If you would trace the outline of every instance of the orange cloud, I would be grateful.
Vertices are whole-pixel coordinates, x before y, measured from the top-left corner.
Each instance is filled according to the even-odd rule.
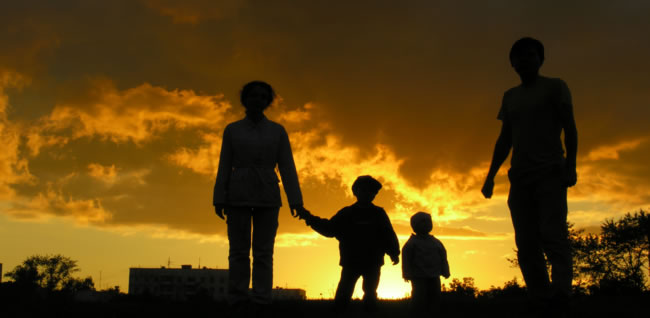
[[[412,185],[400,172],[400,168],[404,161],[387,145],[381,144],[375,145],[374,152],[364,158],[358,148],[343,145],[341,139],[325,125],[317,126],[310,130],[294,131],[290,134],[294,155],[301,178],[313,178],[323,183],[334,181],[347,189],[357,176],[365,174],[373,175],[381,180],[386,190],[394,191],[395,195],[394,207],[387,207],[392,213],[392,217],[406,223],[414,211],[422,210],[431,212],[438,220],[445,221],[460,220],[469,217],[471,213],[471,206],[483,204],[474,188],[484,177],[483,167],[477,167],[464,174],[454,174],[438,169],[430,174],[426,186],[422,188]]]
[[[171,128],[185,129],[198,127],[207,128],[215,127],[224,120],[226,111],[231,107],[229,103],[223,100],[223,95],[210,96],[206,95],[199,95],[189,90],[176,90],[170,91],[146,83],[136,87],[119,92],[111,82],[106,80],[96,80],[88,101],[84,101],[83,104],[63,103],[55,106],[50,115],[43,119],[43,131],[48,132],[59,132],[68,129],[72,129],[71,138],[78,138],[92,136],[100,136],[116,143],[130,141],[140,144],[151,139],[161,132]],[[33,152],[37,152],[39,143],[34,141]]]
[[[590,151],[586,156],[585,160],[590,161],[594,161],[607,159],[611,159],[618,160],[620,157],[620,152],[633,150],[636,149],[643,143],[648,139],[646,138],[639,138],[634,140],[621,142],[614,145],[606,145],[600,146]]]
[[[414,187],[400,172],[400,167],[403,163],[389,146],[381,144],[376,145],[373,153],[369,156],[362,156],[358,148],[343,145],[341,138],[336,135],[322,119],[314,116],[318,107],[311,102],[300,108],[291,110],[281,104],[271,109],[269,117],[278,121],[288,127],[296,164],[301,180],[314,180],[323,185],[333,182],[347,189],[357,176],[365,174],[373,175],[382,181],[385,191],[395,192],[394,206],[386,207],[393,219],[406,224],[414,211],[422,210],[432,212],[437,219],[444,222],[466,219],[477,209],[486,204],[479,196],[477,186],[483,179],[486,167],[477,167],[462,175],[449,173],[439,169],[434,171],[429,177],[429,181],[424,188]],[[168,158],[174,163],[205,175],[215,176],[220,148],[220,136],[213,134],[203,134],[204,144],[197,149],[183,148]],[[348,190],[347,195],[352,196]]]
[[[103,166],[99,164],[93,163],[88,165],[89,175],[100,180],[104,180],[109,183],[113,183],[117,176],[117,170],[115,165],[107,166]]]
[[[77,224],[87,225],[88,224],[99,224],[103,223],[111,218],[111,214],[103,208],[100,201],[96,199],[79,200],[71,198],[65,198],[63,194],[54,190],[50,189],[29,199],[18,199],[13,201],[13,206],[5,211],[9,215],[18,219],[37,220],[46,220],[55,216],[62,217],[70,220]]]
[[[197,173],[211,176],[216,175],[218,167],[218,160],[220,153],[222,136],[212,133],[206,133],[202,135],[203,141],[208,145],[193,149],[183,147],[167,157],[169,160],[180,166],[188,168]]]
[[[578,168],[578,172],[579,182],[575,189],[570,190],[571,197],[578,200],[597,202],[605,202],[623,207],[641,206],[648,203],[648,193],[650,193],[650,184],[641,178],[608,168],[596,165],[584,165]]]
[[[84,102],[58,102],[51,113],[36,121],[36,125],[14,125],[3,115],[3,142],[11,146],[2,161],[2,173],[15,183],[24,183],[37,177],[29,175],[29,161],[18,156],[20,134],[27,136],[26,145],[32,158],[38,156],[43,147],[52,149],[47,155],[57,158],[67,144],[83,137],[101,137],[92,143],[124,143],[131,140],[141,150],[170,129],[191,131],[199,139],[190,143],[172,143],[162,151],[161,159],[178,167],[186,168],[203,177],[207,191],[217,170],[222,128],[242,112],[234,110],[222,95],[201,95],[189,90],[169,90],[145,84],[119,91],[110,81],[96,81]],[[507,217],[485,214],[496,202],[482,199],[479,190],[489,163],[484,162],[463,172],[446,171],[441,166],[428,173],[425,184],[414,186],[400,170],[405,161],[389,144],[378,143],[364,153],[358,146],[344,144],[341,137],[323,117],[318,104],[309,102],[300,107],[291,108],[279,97],[277,103],[269,111],[269,119],[280,121],[288,130],[301,180],[325,187],[334,185],[345,190],[340,194],[352,198],[348,187],[358,175],[369,174],[379,178],[384,185],[385,207],[396,225],[407,226],[411,214],[416,211],[429,211],[442,226],[437,234],[447,238],[490,240],[503,240],[505,234],[484,232],[463,226],[463,221],[508,222]],[[78,219],[78,223],[104,225],[121,228],[128,220],[134,227],[157,223],[161,227],[169,225],[173,235],[187,236],[196,231],[206,235],[206,229],[197,230],[194,223],[180,222],[171,210],[161,214],[162,220],[147,215],[149,206],[138,202],[138,217],[123,217],[134,208],[125,208],[126,202],[141,201],[132,194],[132,187],[141,187],[140,195],[152,196],[146,178],[161,178],[152,169],[126,168],[106,160],[81,163],[86,171],[69,171],[61,183],[44,183],[35,196],[21,198],[8,213],[17,217],[36,218],[39,212],[47,217],[54,215]],[[631,141],[597,148],[580,162],[580,186],[570,191],[571,202],[606,202],[610,205],[624,201],[628,208],[648,202],[642,192],[650,189],[628,173],[599,166],[603,158],[618,158],[620,152],[639,150],[645,139],[639,138]],[[84,189],[82,174],[101,181],[106,186],[82,195],[79,189]],[[286,237],[284,245],[313,244],[313,238],[307,237]],[[508,185],[505,180],[499,183],[496,199],[504,199]],[[65,180],[75,180],[75,186],[63,190]],[[576,220],[587,222],[587,214],[575,213]],[[4,183],[4,193],[14,193],[9,183]],[[632,192],[629,187],[630,183],[639,184]],[[502,179],[508,167],[503,167],[500,175]],[[4,94],[3,104],[8,102]],[[603,214],[594,214],[595,219]]]
[[[9,200],[15,196],[15,192],[11,185],[25,182],[29,182],[33,180],[33,176],[29,173],[28,161],[20,155],[20,127],[9,120],[7,116],[7,112],[10,107],[8,97],[5,93],[5,87],[20,88],[30,81],[18,73],[0,70],[0,144],[2,144],[2,151],[0,151],[0,200]]]
[[[150,170],[146,169],[143,169],[126,172],[120,172],[121,169],[118,168],[113,164],[109,166],[104,166],[100,164],[94,163],[88,164],[88,175],[108,185],[115,185],[119,181],[123,181],[128,180],[133,181],[134,184],[137,184],[142,186],[146,184],[144,177],[150,173]]]

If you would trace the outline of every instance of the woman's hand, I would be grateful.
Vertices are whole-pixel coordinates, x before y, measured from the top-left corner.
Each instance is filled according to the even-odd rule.
[[[222,219],[225,220],[225,214],[226,216],[225,209],[225,205],[221,204],[217,204],[219,205],[214,205],[216,215]]]
[[[301,205],[296,205],[290,207],[291,214],[294,218],[297,217],[300,219],[303,219],[303,217],[301,216],[305,215],[305,212],[310,213]]]

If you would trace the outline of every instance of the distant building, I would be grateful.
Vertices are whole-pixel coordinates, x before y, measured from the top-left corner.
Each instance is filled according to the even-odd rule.
[[[224,269],[211,269],[204,267],[200,269],[192,269],[192,265],[182,265],[181,268],[130,268],[129,275],[129,286],[128,293],[134,295],[149,295],[177,300],[186,300],[198,295],[202,295],[209,296],[216,300],[224,300],[227,293],[228,270]]]
[[[277,287],[272,290],[272,300],[306,300],[306,291],[302,289],[290,289]]]
[[[209,296],[216,300],[225,300],[227,293],[228,269],[211,269],[204,267],[200,269],[193,269],[191,265],[182,265],[181,268],[130,268],[129,275],[129,285],[128,294],[133,295],[148,295],[182,301],[186,300],[198,295],[202,295]],[[272,291],[272,300],[302,300],[306,299],[306,291],[302,289],[293,289],[276,287]]]
[[[0,283],[2,283],[2,278],[3,274],[2,269],[2,263],[0,263]]]

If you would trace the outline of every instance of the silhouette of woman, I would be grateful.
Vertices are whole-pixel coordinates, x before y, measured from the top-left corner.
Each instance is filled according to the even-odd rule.
[[[275,97],[274,91],[270,85],[261,81],[253,81],[243,86],[240,96],[241,103],[246,109],[246,116],[241,120],[229,124],[224,130],[218,170],[214,190],[213,203],[216,215],[226,220],[229,243],[229,267],[228,300],[230,304],[235,306],[243,304],[249,300],[248,289],[251,276],[250,259],[251,241],[253,253],[252,284],[251,301],[257,304],[269,304],[271,300],[274,244],[278,223],[279,208],[282,205],[278,178],[275,171],[277,165],[291,209],[291,214],[295,217],[303,208],[302,196],[288,136],[283,126],[267,119],[263,112],[273,101]]]

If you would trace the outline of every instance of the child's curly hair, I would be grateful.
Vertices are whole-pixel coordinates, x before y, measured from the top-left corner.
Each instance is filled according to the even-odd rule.
[[[430,214],[425,212],[417,212],[411,217],[410,222],[412,228],[416,234],[425,234],[430,233],[433,227],[432,219]]]
[[[379,181],[368,175],[360,176],[353,182],[352,189],[353,193],[355,193],[359,190],[367,190],[375,194],[377,194],[382,187],[382,185]]]

